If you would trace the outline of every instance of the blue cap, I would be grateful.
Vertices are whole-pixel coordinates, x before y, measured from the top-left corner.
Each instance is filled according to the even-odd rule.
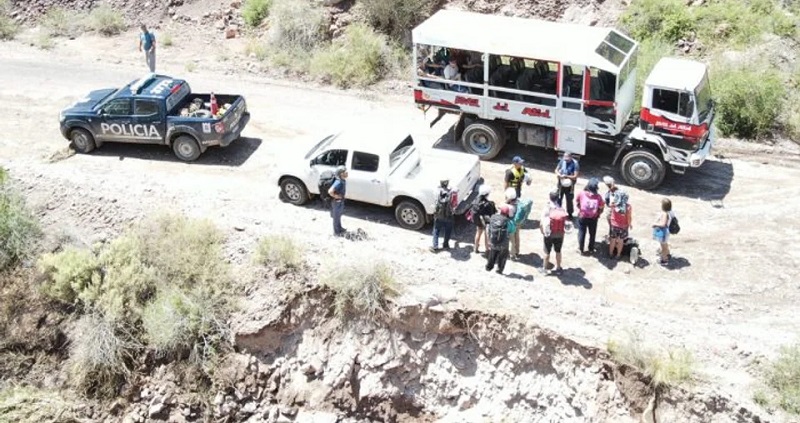
[[[520,164],[524,163],[524,160],[519,156],[515,156],[514,158],[513,156],[512,162],[515,164]]]

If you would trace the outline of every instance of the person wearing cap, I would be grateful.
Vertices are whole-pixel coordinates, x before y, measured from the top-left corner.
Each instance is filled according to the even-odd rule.
[[[591,178],[586,185],[583,191],[576,197],[576,204],[578,208],[578,236],[579,250],[582,255],[589,253],[593,253],[595,249],[595,242],[598,218],[601,216],[604,209],[604,198],[598,194],[598,188],[599,182],[597,178]],[[588,230],[589,238],[588,250],[584,250],[585,239]]]
[[[338,166],[335,171],[335,180],[328,192],[332,200],[331,210],[331,214],[333,221],[334,236],[343,236],[347,231],[341,226],[341,218],[343,214],[345,201],[346,189],[346,180],[349,175],[345,166]]]
[[[497,210],[495,203],[487,198],[491,192],[491,187],[485,184],[480,186],[479,191],[479,196],[475,203],[470,210],[472,222],[476,225],[476,233],[474,243],[474,252],[479,253],[479,247],[482,235],[484,240],[485,251],[488,252],[489,248],[489,242],[488,235],[485,235],[485,229],[491,216],[495,214]]]
[[[604,176],[603,182],[606,187],[607,191],[604,195],[604,201],[606,206],[610,206],[612,197],[618,188],[615,183],[614,177],[609,176]]]
[[[437,252],[440,232],[444,235],[443,247],[446,251],[450,249],[449,243],[454,224],[454,219],[455,199],[452,191],[449,187],[449,180],[441,180],[437,196],[437,201],[434,207],[434,222],[432,235],[433,239],[432,247],[430,248],[431,252]]]
[[[512,158],[512,165],[505,173],[505,185],[503,189],[514,188],[516,194],[516,198],[521,198],[521,186],[523,181],[528,185],[532,184],[526,168],[523,165],[524,161],[519,155]]]
[[[574,211],[573,205],[574,193],[574,188],[579,172],[579,164],[572,156],[571,152],[565,152],[554,170],[557,177],[557,188],[559,195],[558,204],[563,207],[563,201],[566,196],[566,210],[570,220],[572,220]]]

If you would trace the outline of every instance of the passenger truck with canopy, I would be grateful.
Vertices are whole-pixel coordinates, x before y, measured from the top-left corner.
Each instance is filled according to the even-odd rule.
[[[633,114],[636,92],[638,43],[616,29],[449,10],[441,10],[412,30],[414,56],[417,61],[414,92],[415,103],[424,110],[434,107],[439,113],[432,126],[446,113],[459,114],[455,137],[466,151],[488,161],[497,156],[510,137],[522,144],[585,156],[587,141],[610,144],[616,149],[612,164],[618,165],[625,180],[634,186],[651,190],[661,184],[668,169],[681,174],[690,168],[700,166],[709,155],[714,141],[714,104],[711,98],[707,67],[696,61],[672,58],[662,58],[645,80],[640,113]]]

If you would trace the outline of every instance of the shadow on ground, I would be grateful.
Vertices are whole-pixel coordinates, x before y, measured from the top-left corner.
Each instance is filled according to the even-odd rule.
[[[246,162],[262,144],[262,140],[258,138],[242,137],[226,147],[210,147],[195,161],[188,164],[195,165],[204,165],[238,167]],[[106,143],[89,154],[104,157],[117,157],[121,160],[130,159],[153,160],[160,161],[181,162],[174,154],[170,147],[163,145],[150,145],[115,143]]]

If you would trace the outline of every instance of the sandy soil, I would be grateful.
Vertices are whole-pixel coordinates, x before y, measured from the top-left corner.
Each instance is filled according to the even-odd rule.
[[[146,72],[135,46],[135,35],[126,38],[61,40],[50,53],[17,42],[0,44],[0,100],[6,118],[0,120],[0,160],[40,212],[44,224],[88,243],[118,234],[128,222],[168,210],[211,218],[230,231],[230,256],[233,261],[245,260],[260,236],[273,232],[289,232],[305,244],[311,261],[381,259],[395,263],[408,290],[443,299],[454,299],[466,306],[519,316],[585,344],[601,346],[626,330],[639,329],[653,346],[689,348],[698,360],[702,375],[698,389],[723,391],[755,411],[751,398],[757,379],[758,363],[776,354],[779,346],[797,341],[796,305],[800,296],[800,284],[794,276],[800,256],[789,244],[800,236],[800,188],[793,183],[800,178],[796,153],[779,154],[737,142],[721,141],[718,156],[698,170],[682,176],[671,175],[656,193],[629,189],[634,210],[634,234],[644,248],[640,267],[599,257],[580,257],[573,236],[565,241],[565,274],[559,278],[540,276],[534,267],[541,264],[541,239],[533,221],[522,234],[522,260],[509,263],[505,277],[483,271],[484,258],[471,253],[472,230],[465,222],[457,227],[457,247],[448,254],[429,254],[429,234],[399,229],[390,210],[348,203],[344,227],[365,229],[369,241],[353,242],[331,238],[330,219],[324,211],[313,206],[298,208],[278,201],[278,187],[268,185],[268,178],[281,157],[297,140],[366,121],[406,122],[420,141],[441,148],[452,148],[446,119],[431,129],[409,95],[351,92],[271,80],[248,73],[246,62],[236,58],[243,45],[242,40],[189,47],[180,40],[159,52],[159,72],[187,78],[195,90],[245,94],[253,117],[241,140],[226,149],[211,149],[194,164],[178,163],[167,147],[107,144],[90,155],[69,155],[58,128],[58,111],[90,90],[123,84]],[[535,201],[533,220],[554,183],[555,153],[511,146],[494,162],[483,162],[482,173],[500,195],[501,178],[513,155],[522,154],[533,167],[534,184],[523,191]],[[672,239],[675,264],[666,270],[655,263],[656,242],[650,240],[650,224],[664,195],[671,197],[683,231]],[[619,175],[607,165],[612,156],[598,148],[582,161],[583,176]],[[186,72],[188,60],[198,60],[195,72]]]

